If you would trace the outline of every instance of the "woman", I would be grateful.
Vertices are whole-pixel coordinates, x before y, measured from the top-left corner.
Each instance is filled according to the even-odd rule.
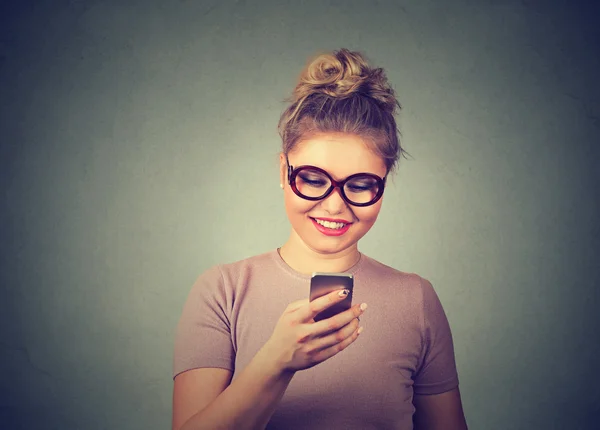
[[[316,57],[304,70],[288,107],[278,123],[284,147],[280,155],[280,185],[283,190],[286,211],[292,227],[289,239],[280,249],[230,264],[215,266],[201,275],[192,288],[177,328],[174,362],[173,429],[413,429],[467,429],[461,404],[451,333],[444,311],[430,283],[419,275],[397,271],[360,253],[356,244],[372,228],[380,211],[386,179],[404,151],[400,146],[394,116],[399,105],[382,69],[370,67],[361,54],[343,49]],[[308,303],[311,272],[347,272],[354,275],[353,308],[317,323],[313,319],[319,312],[344,299],[344,293],[334,292]]]

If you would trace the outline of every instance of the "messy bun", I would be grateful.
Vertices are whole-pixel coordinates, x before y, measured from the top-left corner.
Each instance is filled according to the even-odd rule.
[[[400,147],[399,134],[394,117],[401,108],[393,90],[388,83],[387,78],[383,69],[370,67],[363,55],[345,49],[341,50],[319,55],[310,61],[302,72],[292,95],[288,100],[290,104],[282,114],[279,123],[279,132],[283,142],[283,152],[287,154],[292,151],[301,140],[308,138],[313,134],[327,132],[342,132],[360,135],[386,163],[388,173],[394,169],[401,154],[406,152]]]

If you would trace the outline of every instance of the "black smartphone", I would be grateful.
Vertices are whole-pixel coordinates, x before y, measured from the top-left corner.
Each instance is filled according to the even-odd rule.
[[[334,273],[314,272],[311,277],[310,292],[310,301],[336,290],[348,289],[349,293],[345,299],[326,309],[315,316],[314,322],[329,318],[348,309],[352,306],[353,284],[353,275],[349,273]]]

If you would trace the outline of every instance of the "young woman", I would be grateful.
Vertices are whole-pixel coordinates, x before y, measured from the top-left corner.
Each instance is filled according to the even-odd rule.
[[[289,239],[279,249],[237,262],[213,267],[200,276],[190,292],[177,329],[174,362],[173,429],[391,429],[462,430],[467,428],[462,409],[450,327],[440,302],[430,282],[415,274],[398,271],[360,253],[356,244],[373,227],[381,208],[386,180],[403,154],[394,117],[399,105],[382,69],[370,67],[361,54],[343,49],[316,57],[303,71],[288,108],[283,113],[278,127],[284,144],[280,156],[280,183],[291,228]],[[310,302],[308,296],[311,272],[346,272],[354,275],[353,308],[317,323],[313,318],[320,312],[345,298],[343,293],[334,292]]]

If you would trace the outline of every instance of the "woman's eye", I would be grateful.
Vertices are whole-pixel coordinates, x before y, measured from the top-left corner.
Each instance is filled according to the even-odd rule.
[[[370,185],[361,185],[353,184],[348,186],[349,190],[353,192],[363,192],[368,191],[373,187]]]
[[[323,186],[327,184],[327,181],[322,178],[305,176],[299,175],[301,176],[299,176],[302,182],[303,183],[310,186],[318,187]]]
[[[326,184],[323,181],[317,180],[303,179],[304,182],[309,185],[316,186],[322,186]]]

